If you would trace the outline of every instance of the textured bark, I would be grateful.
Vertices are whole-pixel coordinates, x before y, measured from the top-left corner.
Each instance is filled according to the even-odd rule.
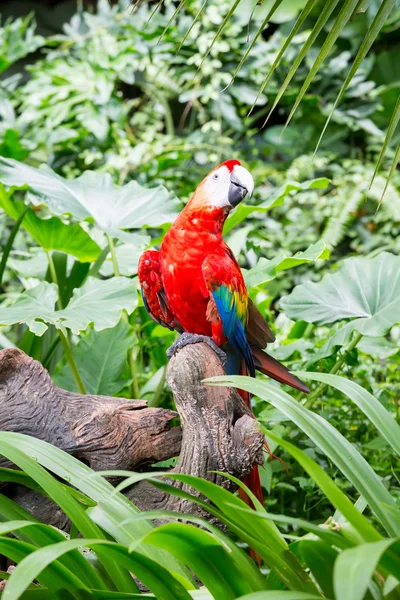
[[[173,472],[192,474],[207,478],[227,487],[231,486],[230,482],[210,471],[222,471],[241,478],[250,472],[251,468],[262,461],[263,438],[250,412],[235,389],[203,385],[202,380],[211,376],[224,374],[220,358],[206,342],[185,345],[172,356],[168,367],[167,380],[173,392],[177,410],[181,419],[181,427],[170,427],[170,420],[177,416],[174,411],[157,408],[148,408],[145,401],[88,395],[84,396],[60,389],[55,385],[42,365],[18,350],[8,349],[0,352],[0,429],[24,433],[49,442],[84,461],[96,470],[124,469],[142,470],[151,463],[179,455],[179,460]],[[9,485],[5,491],[11,497],[41,520],[64,529],[68,529],[68,521],[58,508],[38,493],[18,485]],[[182,512],[198,512],[195,506],[188,502],[163,493],[145,481],[127,490],[126,495],[142,510],[165,508]],[[173,483],[186,489],[179,481]],[[0,460],[2,467],[8,465]]]
[[[62,390],[55,385],[42,365],[19,350],[7,349],[0,352],[0,430],[24,433],[46,441],[84,461],[95,470],[110,469],[128,469],[135,470],[141,465],[165,459],[180,453],[181,428],[171,428],[169,422],[178,415],[173,411],[157,408],[148,408],[145,401],[93,395],[82,395]],[[0,465],[5,466],[4,460],[0,458]]]

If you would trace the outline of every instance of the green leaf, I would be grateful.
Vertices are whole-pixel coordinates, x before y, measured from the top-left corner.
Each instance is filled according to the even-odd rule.
[[[65,309],[56,311],[54,307],[57,299],[57,287],[53,284],[42,282],[34,288],[25,291],[11,307],[0,307],[0,322],[3,326],[18,323],[26,323],[31,331],[37,335],[41,335],[48,329],[46,324],[51,324],[60,329],[68,328],[76,334],[85,329],[92,323],[95,331],[100,331],[107,328],[114,327],[119,321],[122,311],[125,310],[131,313],[137,305],[137,294],[135,281],[120,276],[104,281],[90,277],[81,288],[75,289],[71,300]]]
[[[335,597],[341,600],[362,600],[364,597],[379,562],[382,556],[391,546],[395,545],[397,554],[400,550],[400,544],[398,540],[390,539],[386,539],[371,543],[359,545],[354,548],[347,549],[340,554],[336,561],[334,569],[334,581]],[[398,579],[400,576],[400,559],[398,553],[397,558],[398,569],[394,574]]]
[[[374,18],[367,31],[359,49],[353,61],[348,74],[340,90],[325,124],[322,132],[317,144],[314,154],[317,152],[323,136],[335,110],[337,106],[344,96],[344,94],[370,49],[372,45],[382,28],[391,11],[395,5],[397,0],[383,0]],[[384,147],[381,151],[382,158],[387,146],[387,141],[385,138]],[[379,166],[380,160],[378,159],[376,170]]]
[[[1,440],[1,454],[10,460],[32,477],[64,512],[70,518],[72,522],[83,535],[87,534],[91,534],[99,539],[103,539],[103,533],[99,527],[90,519],[84,507],[64,489],[64,487],[49,473],[31,456],[24,453],[24,440],[30,437],[8,432],[0,432]],[[104,565],[110,574],[115,580],[115,584],[122,586],[122,589],[129,591],[137,588],[129,577],[128,573],[121,572],[120,568],[108,560],[104,560]],[[50,444],[45,445],[54,450]],[[20,560],[9,556],[17,562]],[[16,445],[18,439],[18,448]]]
[[[385,186],[380,199],[377,210],[379,209],[387,190],[392,178],[395,171],[398,163],[400,159],[400,143],[397,147],[388,175],[386,181]]]
[[[305,42],[296,57],[275,99],[271,109],[266,118],[264,125],[266,124],[287,88],[290,82],[296,73],[301,63],[328,21],[332,13],[340,0],[329,0],[324,3],[323,7],[317,21]]]
[[[148,534],[145,538],[145,542],[165,549],[182,561],[190,568],[208,589],[216,600],[233,600],[241,595],[261,589],[257,582],[243,577],[235,576],[235,564],[230,555],[230,549],[225,547],[223,543],[209,532],[204,531],[194,526],[181,523],[171,523],[159,527]]]
[[[273,590],[269,591],[257,592],[242,596],[237,600],[321,600],[322,596],[299,591],[288,591]]]
[[[35,578],[52,562],[70,550],[85,546],[104,554],[128,571],[134,573],[157,597],[167,600],[190,600],[190,596],[183,586],[171,575],[169,571],[153,560],[136,552],[130,552],[123,546],[107,540],[95,539],[73,539],[42,548],[31,554],[21,561],[13,572],[6,586],[6,597],[10,600],[17,600]]]
[[[258,205],[252,205],[240,204],[232,214],[228,218],[224,227],[224,234],[228,233],[237,225],[247,218],[251,214],[254,212],[266,212],[275,207],[282,205],[286,196],[293,192],[302,191],[312,189],[325,189],[328,187],[330,180],[326,178],[318,178],[300,183],[289,181],[275,191],[268,200]]]
[[[297,402],[288,394],[277,387],[266,382],[242,376],[225,376],[212,378],[206,381],[212,384],[227,384],[252,393],[271,404],[281,412],[290,418],[334,463],[367,501],[370,507],[390,534],[396,535],[400,528],[400,523],[389,517],[380,504],[394,505],[394,500],[371,467],[348,440],[341,435],[330,423]],[[356,527],[360,527],[359,533],[363,536],[366,541],[374,541],[379,538],[379,534],[357,510],[357,517],[356,523],[351,523]],[[287,444],[280,443],[287,449]],[[292,447],[289,452],[293,453]],[[274,440],[276,436],[271,436]],[[351,522],[350,518],[346,517]]]
[[[299,30],[315,4],[316,0],[308,0],[305,6],[302,10],[293,27],[281,48],[278,54],[270,68],[269,72],[263,81],[260,87],[255,100],[248,114],[249,115],[253,110],[256,105],[258,100],[279,64],[282,57],[289,46],[291,42]]]
[[[254,520],[261,519],[266,519],[280,523],[292,525],[297,529],[301,528],[308,532],[313,533],[326,543],[332,546],[335,546],[339,548],[345,548],[349,547],[349,542],[342,537],[342,536],[326,527],[325,524],[320,525],[301,519],[273,513],[254,511],[253,509],[236,507],[236,510],[248,512]]]
[[[22,531],[26,532],[27,542],[36,544],[41,547],[65,541],[65,534],[54,527],[30,520],[10,520],[0,524],[0,537],[12,532],[16,536]],[[81,581],[85,585],[101,589],[105,589],[103,582],[91,565],[78,550],[73,550],[59,561],[67,569],[68,569],[77,576],[75,582]]]
[[[258,39],[265,29],[271,18],[276,11],[279,7],[283,0],[275,0],[272,5],[266,16],[263,20],[256,33],[253,39],[249,45],[245,53],[239,63],[233,74],[229,85],[231,85],[239,72],[245,61],[254,47]],[[259,96],[258,94],[257,100]]]
[[[282,298],[281,304],[287,316],[296,320],[302,320],[320,325],[329,324],[346,319],[353,319],[334,334],[316,354],[315,360],[332,354],[336,346],[348,343],[354,331],[374,337],[384,336],[396,323],[400,322],[400,304],[398,300],[400,293],[400,257],[384,252],[373,258],[351,258],[344,261],[337,273],[325,275],[319,283],[309,282],[296,287],[290,295]]]
[[[192,21],[188,30],[183,37],[179,44],[176,54],[179,54],[180,51],[185,42],[189,36],[194,26],[199,19],[203,12],[209,0],[203,0],[203,1],[197,13]]]
[[[370,187],[371,187],[379,168],[384,157],[388,146],[393,135],[396,129],[400,119],[400,95],[399,95],[390,120],[388,128],[383,145],[378,158],[373,175],[371,180]]]
[[[279,252],[274,259],[268,260],[263,257],[259,259],[257,265],[245,273],[245,281],[248,288],[264,284],[274,279],[279,272],[287,270],[303,264],[311,263],[321,259],[325,260],[329,259],[330,251],[323,240],[319,240],[318,242],[310,246],[304,251],[296,254],[292,256],[288,255],[284,252]]]
[[[168,477],[183,482],[198,491],[211,500],[212,504],[216,506],[218,510],[206,503],[197,496],[191,495],[182,489],[157,481],[152,481],[152,483],[167,493],[187,499],[197,504],[224,523],[241,539],[247,542],[286,585],[306,591],[314,591],[315,587],[305,571],[301,566],[297,558],[290,550],[286,542],[273,522],[268,519],[264,519],[255,521],[253,511],[248,511],[248,506],[238,497],[233,495],[226,490],[209,481],[194,476],[174,473],[169,473]]]
[[[298,94],[293,107],[286,121],[285,128],[289,123],[297,108],[308,89],[315,76],[332,49],[337,39],[352,15],[360,0],[344,0],[339,13],[334,20],[333,25],[330,30],[328,35],[323,44]]]
[[[101,251],[99,247],[83,229],[79,224],[68,225],[64,223],[57,217],[42,219],[32,209],[28,209],[22,221],[22,226],[45,251],[50,251],[55,250],[69,254],[75,257],[82,262],[91,262],[97,259]],[[26,206],[22,201],[11,201],[11,193],[7,193],[4,188],[0,187],[0,207],[12,218],[17,221],[26,210]]]
[[[164,510],[155,510],[136,514],[130,521],[143,519],[150,520],[158,519],[167,520],[171,519],[176,520],[184,520],[198,525],[207,530],[226,548],[233,563],[232,568],[241,573],[241,576],[252,583],[253,589],[266,589],[266,583],[265,579],[253,561],[238,547],[236,543],[227,536],[218,528],[205,519],[192,514],[185,514],[181,512],[177,512]],[[135,549],[136,543],[134,543],[131,549]],[[148,541],[146,536],[146,542]]]
[[[225,16],[214,37],[205,54],[204,55],[198,68],[198,72],[200,70],[204,62],[210,53],[215,43],[221,35],[225,27],[230,20],[241,0],[235,0],[233,5],[230,8]]]
[[[118,542],[127,546],[140,539],[152,529],[152,525],[145,521],[129,522],[130,518],[139,513],[138,509],[103,477],[78,460],[59,449],[43,441],[22,434],[11,432],[0,432],[0,453],[14,463],[32,477],[67,515],[84,536],[102,538],[104,530]],[[154,549],[150,552],[146,545],[140,544],[136,549],[142,553],[150,556],[161,565],[172,570],[190,581],[190,577],[185,569],[174,558],[162,551]],[[93,500],[97,505],[89,510],[82,504],[78,504],[56,479],[46,472],[46,468]],[[118,577],[111,562],[106,568],[111,575],[111,566],[116,582]]]
[[[49,587],[54,590],[61,589],[67,589],[71,591],[78,588],[86,588],[85,584],[75,575],[68,569],[58,562],[54,562],[52,565],[48,565],[38,576],[38,581],[45,587]],[[29,556],[34,556],[37,551],[37,547],[33,545],[19,540],[0,537],[0,554],[17,563],[21,562]],[[10,591],[6,589],[2,594],[2,600],[7,597],[12,600],[16,600],[21,596],[10,595]],[[7,588],[12,576],[12,573],[6,587]]]
[[[356,383],[344,377],[327,373],[302,372],[295,372],[301,378],[309,379],[327,384],[339,390],[351,399],[363,412],[386,440],[396,453],[400,455],[400,427],[392,416],[376,398],[366,390]]]
[[[114,184],[110,175],[91,171],[86,171],[76,179],[68,180],[58,175],[49,169],[38,169],[17,161],[0,157],[0,179],[5,186],[27,186],[34,195],[33,200],[40,204],[44,202],[55,215],[69,213],[79,221],[91,217],[98,228],[114,236],[119,229],[132,229],[147,226],[159,226],[173,220],[180,205],[163,186],[149,189],[142,186],[135,181],[131,181],[123,187]]]
[[[328,598],[334,598],[333,587],[333,572],[335,560],[338,555],[337,550],[322,542],[314,540],[304,540],[299,542],[298,549],[303,560],[315,578],[324,595]]]
[[[122,377],[127,366],[127,353],[134,343],[133,330],[123,318],[115,327],[105,329],[99,332],[91,328],[87,335],[81,336],[78,343],[72,350],[75,361],[79,366],[79,371],[87,393],[98,395],[115,396],[130,381]],[[53,375],[54,382],[60,387],[69,391],[78,392],[77,386],[68,362],[64,360],[57,367]]]

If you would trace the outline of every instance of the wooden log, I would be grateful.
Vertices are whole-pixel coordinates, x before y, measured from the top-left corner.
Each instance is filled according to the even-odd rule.
[[[255,420],[235,389],[202,384],[203,379],[224,373],[220,358],[207,343],[201,342],[183,347],[172,356],[167,370],[167,380],[172,390],[182,427],[170,427],[170,421],[178,415],[173,411],[160,408],[149,408],[144,401],[71,393],[57,387],[41,364],[18,350],[8,349],[0,352],[0,429],[28,434],[51,443],[85,462],[95,470],[145,470],[151,463],[180,455],[174,472],[194,474],[230,488],[230,482],[210,471],[222,471],[241,478],[248,474],[253,466],[262,462],[263,435],[259,430]],[[5,492],[12,498],[42,521],[67,530],[68,522],[57,507],[37,493],[17,485],[9,485]],[[177,497],[166,495],[147,482],[142,482],[126,491],[126,495],[142,510],[161,508],[183,512],[199,512],[194,505]],[[187,488],[178,481],[175,486]],[[2,466],[8,466],[3,459]]]
[[[42,365],[17,349],[0,350],[0,430],[24,433],[46,441],[82,460],[95,470],[114,469],[125,469],[136,470],[142,465],[166,459],[179,454],[181,443],[181,431],[179,427],[170,428],[170,423],[177,415],[174,411],[158,408],[149,408],[146,401],[94,395],[81,395],[58,388]],[[0,465],[5,466],[5,461],[0,459]]]

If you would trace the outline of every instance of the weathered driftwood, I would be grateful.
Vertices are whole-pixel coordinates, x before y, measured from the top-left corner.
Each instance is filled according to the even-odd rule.
[[[181,419],[181,427],[170,427],[170,421],[177,415],[174,411],[158,408],[148,408],[145,401],[76,394],[57,388],[42,365],[18,350],[8,349],[0,352],[0,429],[28,434],[49,442],[84,461],[96,470],[122,469],[143,470],[151,463],[180,455],[174,472],[195,474],[229,487],[230,483],[210,471],[220,470],[241,478],[250,472],[253,465],[262,462],[263,439],[250,412],[234,389],[202,385],[203,378],[224,374],[220,359],[210,346],[203,342],[183,347],[171,359],[168,367],[167,380],[173,392],[178,413]],[[57,508],[39,494],[16,485],[10,485],[3,491],[42,521],[64,528],[68,528],[67,518]],[[183,512],[193,512],[197,510],[191,503],[163,493],[145,481],[127,490],[126,495],[142,509],[166,508]]]

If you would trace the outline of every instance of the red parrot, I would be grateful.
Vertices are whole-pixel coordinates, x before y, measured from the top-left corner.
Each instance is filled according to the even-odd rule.
[[[247,374],[254,377],[256,369],[276,380],[305,392],[310,390],[284,366],[263,351],[268,342],[273,342],[275,338],[264,318],[249,298],[241,270],[232,251],[222,238],[223,225],[231,210],[239,204],[248,193],[251,198],[254,187],[252,175],[236,160],[228,160],[217,167],[202,181],[187,204],[163,239],[160,250],[151,249],[144,252],[139,261],[138,275],[145,307],[154,320],[170,329],[209,337],[227,353],[226,374]],[[262,495],[258,471],[256,466],[250,476],[249,486],[261,501]],[[241,396],[249,404],[249,396],[245,393]]]

